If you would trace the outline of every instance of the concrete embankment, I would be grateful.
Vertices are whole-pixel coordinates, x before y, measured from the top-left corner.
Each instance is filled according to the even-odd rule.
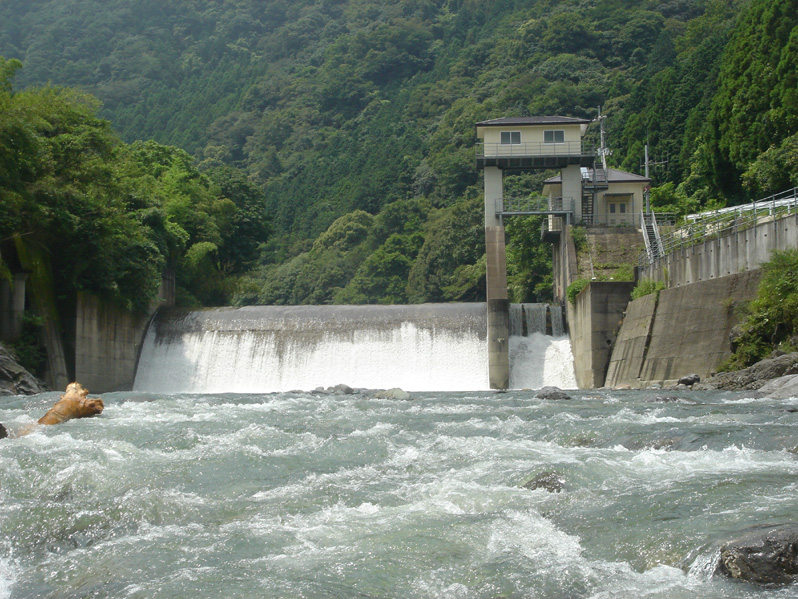
[[[694,373],[704,378],[715,372],[720,364],[730,356],[730,334],[733,326],[740,321],[739,305],[755,298],[760,277],[760,270],[754,270],[660,291],[630,302],[613,347],[604,385],[611,387],[629,385],[633,387],[646,386],[654,383],[671,384],[686,374]]]

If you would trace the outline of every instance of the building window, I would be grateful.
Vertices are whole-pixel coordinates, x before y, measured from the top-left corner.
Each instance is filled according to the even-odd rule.
[[[550,144],[559,143],[564,143],[564,130],[550,130],[548,131],[544,131],[544,143]]]
[[[521,143],[521,135],[520,131],[501,131],[501,145],[516,145]]]

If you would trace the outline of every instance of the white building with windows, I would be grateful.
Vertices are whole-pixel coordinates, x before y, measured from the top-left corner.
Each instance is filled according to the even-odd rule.
[[[592,203],[592,217],[584,224],[614,226],[640,226],[640,214],[645,208],[645,191],[652,181],[643,176],[611,168],[606,169],[606,180],[597,185],[593,179],[594,173],[592,169],[582,168],[582,176],[586,199]],[[562,177],[558,175],[543,181],[543,195],[550,198],[562,197]]]
[[[542,196],[547,199],[549,210],[539,209],[526,211],[530,213],[566,212],[570,223],[592,225],[639,225],[639,215],[644,209],[644,193],[651,180],[645,177],[606,167],[596,150],[585,146],[583,137],[591,121],[578,118],[555,116],[539,117],[508,117],[476,123],[477,143],[477,167],[484,170],[486,225],[499,225],[502,214],[518,214],[516,199],[504,197],[503,176],[505,171],[555,169],[560,171],[558,175],[547,180],[544,185]]]

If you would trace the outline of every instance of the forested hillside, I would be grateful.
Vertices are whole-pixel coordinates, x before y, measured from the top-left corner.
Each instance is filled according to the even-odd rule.
[[[146,152],[172,157],[212,195],[205,203],[213,213],[213,198],[226,199],[217,177],[227,177],[252,197],[260,193],[273,230],[266,245],[266,230],[242,229],[224,239],[196,236],[181,245],[214,262],[207,270],[220,279],[203,292],[195,258],[182,258],[185,295],[206,303],[422,302],[484,299],[481,183],[474,162],[475,122],[500,116],[557,115],[594,118],[602,106],[613,166],[641,173],[645,143],[660,166],[652,171],[655,202],[682,210],[742,201],[798,184],[798,0],[402,0],[7,0],[0,5],[0,55],[23,62],[13,81],[17,91],[51,83],[77,88],[100,99],[99,113],[123,139],[120,152],[161,187],[143,192],[145,210],[154,200],[167,228],[176,220],[168,185],[147,170]],[[514,301],[544,299],[550,290],[549,249],[537,241],[538,220],[517,218],[508,223],[508,266]],[[509,180],[512,193],[530,193],[549,172]],[[221,264],[234,238],[248,247],[233,269]],[[13,100],[49,92],[19,92]]]

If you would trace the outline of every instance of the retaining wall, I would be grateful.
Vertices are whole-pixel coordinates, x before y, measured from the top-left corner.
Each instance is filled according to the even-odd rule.
[[[94,296],[79,294],[77,301],[77,310],[75,324],[75,379],[94,393],[98,393],[122,390],[132,390],[138,354],[150,319],[150,314],[135,315],[100,300]]]
[[[604,386],[610,355],[622,323],[624,311],[629,301],[635,282],[607,282],[593,281],[576,297],[574,305],[567,301],[567,317],[569,325],[575,372],[579,388],[594,388]]]
[[[639,277],[663,282],[670,288],[682,286],[739,273],[758,269],[760,264],[768,260],[773,250],[798,247],[798,215],[795,214],[774,220],[769,219],[751,228],[727,234],[720,238],[706,241],[694,246],[675,251],[655,261],[653,265],[641,268]]]
[[[655,383],[668,385],[674,383],[682,376],[694,373],[704,378],[708,377],[731,355],[730,334],[733,326],[740,321],[739,305],[755,298],[760,278],[758,269],[660,291],[658,299],[655,293],[630,302],[611,355],[605,386],[611,387],[627,385],[633,387],[645,387]]]

